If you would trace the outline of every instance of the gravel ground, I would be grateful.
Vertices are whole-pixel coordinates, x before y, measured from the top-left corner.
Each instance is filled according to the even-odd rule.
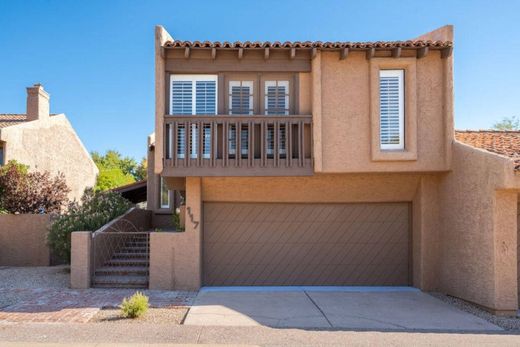
[[[472,314],[488,321],[504,329],[509,331],[520,332],[520,318],[516,317],[503,317],[494,315],[484,310],[473,304],[458,298],[439,293],[428,293],[431,295],[445,302],[453,305],[461,310]]]
[[[119,309],[109,308],[102,308],[88,323],[121,323],[119,324],[144,323],[161,324],[165,323],[170,324],[181,324],[188,310],[187,308],[181,307],[172,307],[168,308],[150,308],[144,316],[133,319],[121,317]]]
[[[23,288],[69,288],[70,271],[68,265],[60,265],[62,266],[42,267],[0,267],[0,288],[18,289]]]
[[[0,308],[14,304],[25,299],[25,295],[29,294],[25,291],[17,291],[17,289],[59,288],[68,288],[70,280],[69,266],[63,266],[43,267],[0,267],[0,292],[3,292],[0,296]]]

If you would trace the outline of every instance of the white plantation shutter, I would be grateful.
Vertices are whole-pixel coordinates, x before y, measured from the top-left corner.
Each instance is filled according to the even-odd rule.
[[[253,81],[229,81],[229,114],[234,115],[253,115]]]
[[[177,157],[184,160],[185,156],[186,136],[185,127],[183,124],[179,124],[177,128],[177,138],[176,136],[177,142]]]
[[[216,80],[211,81],[211,80],[205,81],[196,81],[196,115],[216,115]]]
[[[274,125],[270,124],[268,124],[267,127],[267,140],[266,138],[267,143],[267,147],[266,151],[268,156],[270,156],[274,155]]]
[[[203,158],[208,159],[211,157],[211,126],[208,124],[204,124],[203,127],[203,149],[202,154],[203,152]]]
[[[280,155],[285,155],[286,153],[286,128],[285,124],[280,124],[279,127],[279,151]]]
[[[229,141],[228,148],[228,153],[231,155],[235,155],[236,153],[236,146],[237,142],[236,133],[236,126],[233,124],[231,124],[228,129],[228,143]]]
[[[265,115],[289,115],[289,81],[265,81]]]
[[[193,92],[192,83],[191,81],[182,81],[172,80],[171,89],[171,114],[180,115],[192,115]]]
[[[171,87],[170,110],[170,115],[216,115],[218,110],[217,103],[217,85],[218,75],[171,75]],[[199,145],[202,147],[203,158],[210,158],[211,150],[211,130],[209,124],[203,124],[202,128],[203,142],[199,143],[198,135],[200,130],[198,125],[192,124],[191,129],[187,129],[183,126],[179,126],[176,134],[177,146],[177,158],[185,158],[185,147],[188,135],[190,138],[190,145],[189,152],[190,158],[197,158]]]
[[[191,124],[191,135],[190,150],[189,148],[190,154],[190,158],[197,158],[198,154],[198,150],[197,152],[198,146],[198,125],[196,124]]]
[[[380,146],[382,150],[404,149],[404,93],[403,86],[404,70],[381,70],[379,75],[380,121]]]

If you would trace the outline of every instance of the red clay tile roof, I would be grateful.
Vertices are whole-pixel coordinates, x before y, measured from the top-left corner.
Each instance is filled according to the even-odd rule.
[[[483,149],[491,152],[512,158],[514,161],[516,171],[520,171],[520,131],[504,131],[482,130],[476,131],[466,130],[464,131],[455,131],[455,138],[459,141],[477,148]]]
[[[381,49],[402,48],[407,48],[414,49],[426,47],[434,49],[441,49],[453,47],[452,41],[411,40],[405,41],[388,41],[366,42],[331,42],[311,41],[299,42],[301,41],[289,42],[281,42],[277,41],[273,42],[254,42],[248,41],[242,42],[238,41],[234,42],[188,41],[175,40],[165,42],[163,47],[174,48],[228,48],[230,49],[245,48],[309,48],[338,49],[345,48],[360,49],[377,48]]]
[[[18,124],[25,122],[27,118],[25,114],[0,114],[0,128],[4,128],[10,126]]]

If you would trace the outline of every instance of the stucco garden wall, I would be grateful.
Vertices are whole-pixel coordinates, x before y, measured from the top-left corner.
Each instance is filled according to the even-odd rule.
[[[50,266],[50,250],[46,243],[46,238],[51,217],[49,215],[29,214],[24,214],[18,215],[10,214],[0,215],[0,266]]]
[[[517,288],[517,193],[513,188],[519,184],[514,176],[513,163],[506,158],[456,142],[453,146],[453,171],[442,179],[439,186],[439,202],[442,225],[439,240],[439,276],[440,290],[448,294],[476,303],[493,311],[506,314],[516,312],[518,307]]]
[[[95,185],[98,169],[64,114],[60,114],[43,119],[28,122],[12,127],[1,129],[0,134],[0,139],[6,142],[5,157],[6,162],[13,159],[30,166],[30,170],[39,171],[48,171],[55,176],[59,172],[63,173],[71,191],[69,195],[69,199],[80,199],[85,189]]]

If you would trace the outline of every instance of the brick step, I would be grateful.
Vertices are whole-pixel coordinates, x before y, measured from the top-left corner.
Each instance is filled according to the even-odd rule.
[[[93,284],[92,287],[94,288],[113,289],[144,289],[142,290],[148,289],[149,285],[148,284],[144,285],[140,285],[118,284]]]
[[[149,260],[144,258],[120,258],[116,259],[112,259],[106,262],[105,261],[105,266],[144,266],[148,267],[149,265]]]
[[[147,259],[149,255],[148,253],[142,253],[144,252],[139,253],[133,252],[117,252],[119,253],[115,253],[112,257],[112,260],[117,259],[119,259],[124,258],[122,259],[131,258],[140,258]]]
[[[135,242],[126,242],[125,245],[127,247],[141,247],[145,248],[149,247],[149,243],[141,242],[133,243]]]
[[[149,268],[146,266],[107,266],[99,268],[95,272],[95,276],[109,275],[124,276],[130,275],[147,276],[149,275]]]
[[[144,247],[135,247],[131,246],[129,247],[125,247],[120,250],[120,252],[125,253],[125,252],[142,253],[148,253],[148,248]]]
[[[109,288],[107,287],[122,288],[148,288],[148,276],[138,276],[134,275],[122,276],[99,276],[95,275],[93,281],[93,287],[102,287]]]

